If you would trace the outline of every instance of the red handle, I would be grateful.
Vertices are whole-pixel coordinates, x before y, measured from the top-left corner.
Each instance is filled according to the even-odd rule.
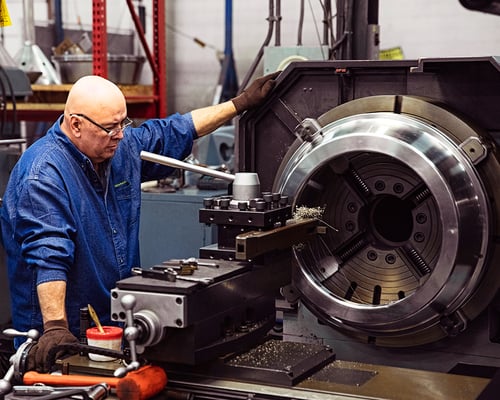
[[[36,383],[41,383],[54,386],[89,386],[101,383],[107,383],[110,387],[115,388],[120,378],[111,377],[84,375],[61,375],[45,374],[34,371],[27,371],[23,377],[23,383],[27,385],[32,385]]]

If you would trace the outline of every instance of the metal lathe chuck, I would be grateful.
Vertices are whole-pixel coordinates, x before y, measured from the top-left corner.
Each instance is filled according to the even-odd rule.
[[[500,172],[487,140],[452,114],[422,100],[402,98],[406,113],[373,112],[357,114],[337,119],[337,113],[346,111],[335,110],[320,117],[318,130],[312,142],[304,142],[285,159],[274,189],[293,196],[295,205],[325,207],[323,218],[328,225],[336,228],[295,249],[296,267],[294,282],[304,303],[324,320],[340,328],[377,339],[377,344],[414,345],[436,340],[447,335],[455,335],[466,328],[468,321],[484,309],[495,293],[498,276],[490,266],[489,240],[494,231],[492,212],[487,187],[493,187],[493,177]],[[498,169],[494,175],[482,177],[477,169],[481,165],[481,169]],[[429,115],[437,116],[448,126],[439,126],[425,118]],[[373,98],[352,102],[375,103],[383,99]],[[359,110],[359,104],[348,104],[344,106]]]

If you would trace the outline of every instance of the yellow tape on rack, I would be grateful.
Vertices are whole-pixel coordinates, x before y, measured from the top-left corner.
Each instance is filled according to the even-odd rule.
[[[6,2],[6,0],[1,0],[0,3],[0,27],[8,26],[12,25],[11,19],[8,10]]]
[[[384,49],[379,51],[379,59],[382,60],[403,60],[404,56],[403,51],[401,47],[393,47],[395,48]]]

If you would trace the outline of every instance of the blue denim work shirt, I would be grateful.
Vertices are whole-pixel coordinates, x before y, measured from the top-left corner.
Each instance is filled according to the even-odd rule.
[[[102,184],[89,159],[76,148],[60,128],[62,117],[38,140],[25,151],[12,171],[3,199],[1,214],[2,239],[7,254],[13,326],[22,332],[34,328],[42,332],[42,319],[36,289],[38,284],[50,281],[62,280],[67,282],[66,307],[70,330],[79,338],[79,309],[89,304],[93,306],[104,324],[110,323],[110,291],[118,280],[129,276],[132,267],[140,266],[139,243],[139,224],[141,193],[141,182],[162,178],[173,172],[171,168],[140,160],[140,152],[144,150],[182,160],[190,154],[196,133],[190,113],[183,115],[176,114],[164,119],[151,119],[136,128],[127,128],[107,171],[107,185]]]

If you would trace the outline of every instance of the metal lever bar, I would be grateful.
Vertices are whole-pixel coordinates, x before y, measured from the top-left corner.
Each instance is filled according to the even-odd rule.
[[[139,332],[138,328],[134,325],[134,321],[133,310],[136,304],[136,300],[135,296],[131,295],[125,295],[121,300],[121,304],[125,310],[126,320],[126,325],[124,333],[124,338],[129,342],[130,353],[132,361],[125,367],[121,367],[117,368],[114,372],[114,376],[121,378],[125,376],[129,371],[137,370],[140,366],[137,355],[137,346],[136,342],[139,336]]]
[[[12,391],[13,396],[42,396],[50,394],[54,392],[58,392],[77,389],[82,390],[87,390],[93,387],[91,386],[66,386],[60,387],[50,386],[43,384],[36,384],[32,385],[17,385],[13,386]]]
[[[144,151],[141,151],[140,155],[141,159],[152,162],[176,168],[187,170],[193,172],[218,178],[229,181],[234,181],[235,175],[196,165],[187,163],[176,159]]]

